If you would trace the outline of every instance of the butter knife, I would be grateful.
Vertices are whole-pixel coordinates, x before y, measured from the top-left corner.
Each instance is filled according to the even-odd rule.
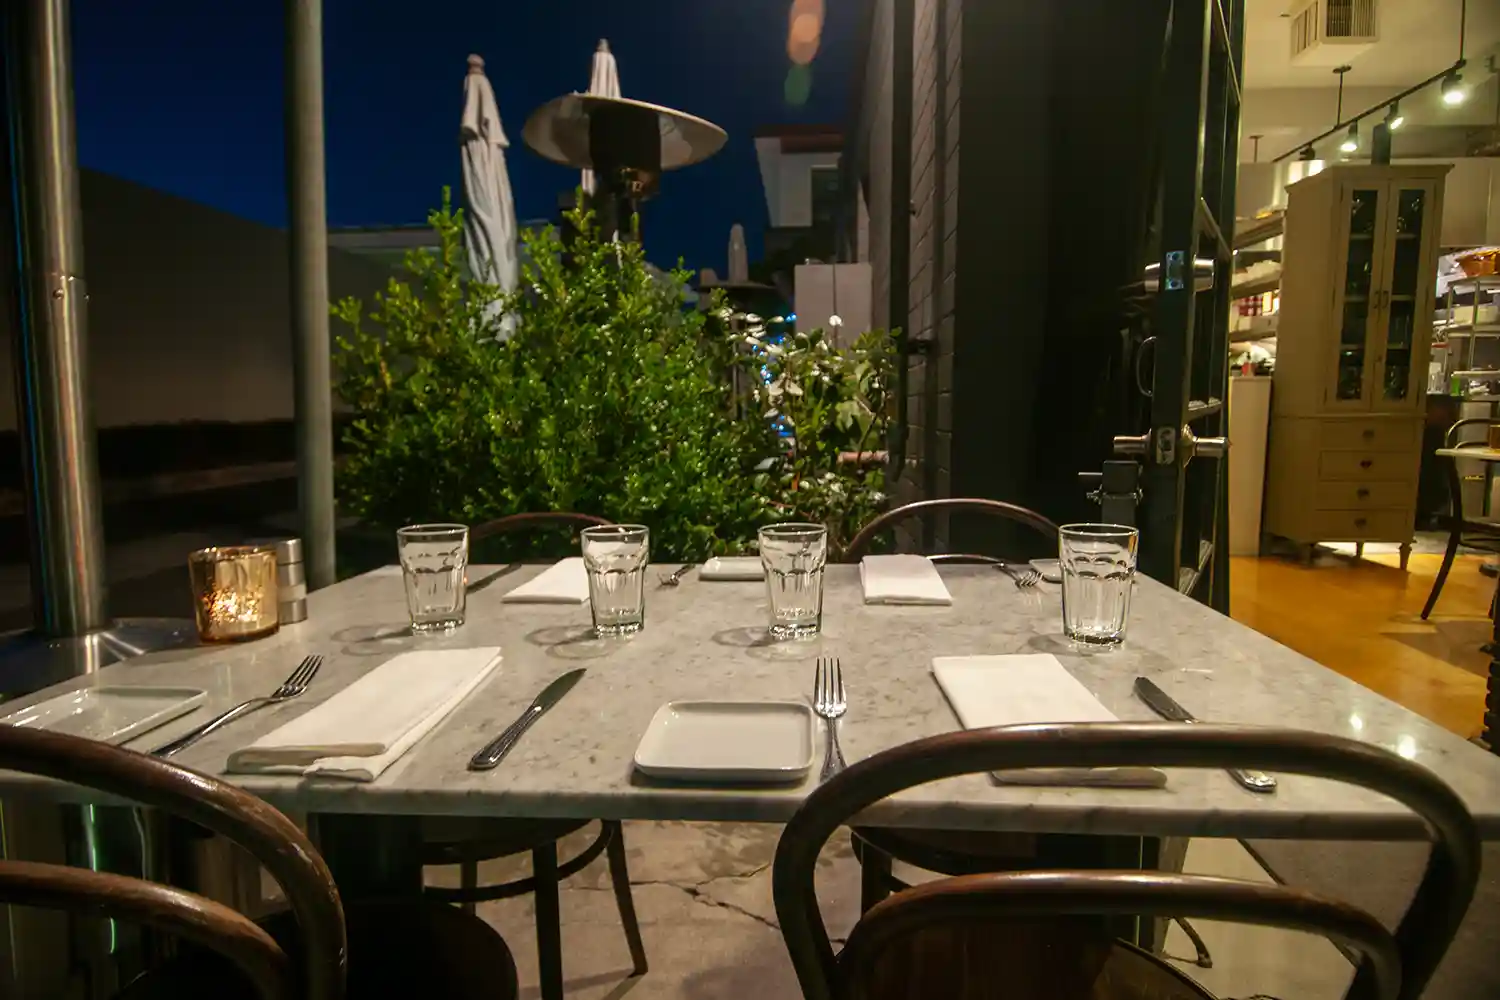
[[[1193,723],[1199,721],[1150,680],[1144,677],[1136,677],[1133,691],[1146,705],[1163,718],[1174,722]],[[1238,784],[1250,791],[1260,793],[1270,793],[1276,791],[1277,783],[1275,778],[1261,771],[1230,768],[1226,771]]]
[[[584,667],[567,672],[553,680],[533,701],[516,721],[477,753],[469,762],[468,769],[474,771],[489,770],[498,765],[532,724],[572,689],[587,671]]]

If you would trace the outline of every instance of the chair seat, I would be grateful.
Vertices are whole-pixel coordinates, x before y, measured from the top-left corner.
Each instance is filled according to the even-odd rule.
[[[451,865],[465,862],[484,861],[530,851],[539,846],[555,842],[589,824],[589,820],[575,820],[450,817],[423,817],[420,826],[422,865]]]
[[[519,990],[514,960],[503,938],[481,919],[440,903],[416,900],[386,903],[357,903],[345,909],[349,956],[348,992],[349,999],[414,997],[423,1000],[515,1000]],[[184,950],[175,960],[138,978],[122,991],[116,1000],[161,1000],[200,997],[216,1000],[255,1000],[254,990],[223,958],[208,951]],[[297,962],[298,950],[296,921],[288,911],[271,916],[260,923]]]

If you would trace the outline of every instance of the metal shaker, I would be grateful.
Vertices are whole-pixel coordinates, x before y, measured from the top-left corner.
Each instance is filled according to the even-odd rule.
[[[254,544],[273,546],[276,554],[278,595],[278,620],[280,625],[302,622],[307,619],[307,591],[302,542],[299,537],[259,539]]]

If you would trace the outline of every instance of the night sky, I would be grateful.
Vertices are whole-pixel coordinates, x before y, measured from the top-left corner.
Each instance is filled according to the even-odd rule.
[[[525,148],[519,136],[528,113],[555,95],[586,88],[596,40],[607,37],[618,61],[623,95],[680,108],[714,121],[729,132],[728,146],[709,162],[664,176],[662,194],[645,209],[648,254],[660,265],[684,256],[689,266],[723,268],[730,225],[744,222],[754,259],[767,218],[752,139],[757,126],[795,122],[844,123],[858,0],[830,0],[810,96],[800,107],[784,96],[788,0],[653,0],[634,3],[565,0],[324,0],[328,221],[334,227],[421,222],[447,184],[460,196],[458,136],[467,54],[484,56],[511,146],[507,158],[519,218],[551,217],[559,192],[577,184],[577,173],[549,164]],[[81,163],[267,224],[286,224],[282,125],[283,4],[272,0],[209,3],[196,0],[73,0],[76,100]]]

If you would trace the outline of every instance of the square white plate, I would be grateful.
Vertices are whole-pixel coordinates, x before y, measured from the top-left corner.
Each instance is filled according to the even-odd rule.
[[[764,568],[759,556],[732,556],[730,557],[713,557],[704,564],[700,572],[700,578],[706,580],[733,581],[759,581],[764,579]]]
[[[677,701],[664,704],[655,714],[635,752],[635,766],[645,775],[673,780],[736,783],[788,783],[802,780],[812,768],[814,750],[812,710],[804,703],[788,702]]]
[[[119,744],[191,711],[205,700],[205,690],[192,688],[107,685],[78,689],[62,694],[31,707],[13,712],[0,719],[0,724],[4,724],[49,730],[101,741]]]

